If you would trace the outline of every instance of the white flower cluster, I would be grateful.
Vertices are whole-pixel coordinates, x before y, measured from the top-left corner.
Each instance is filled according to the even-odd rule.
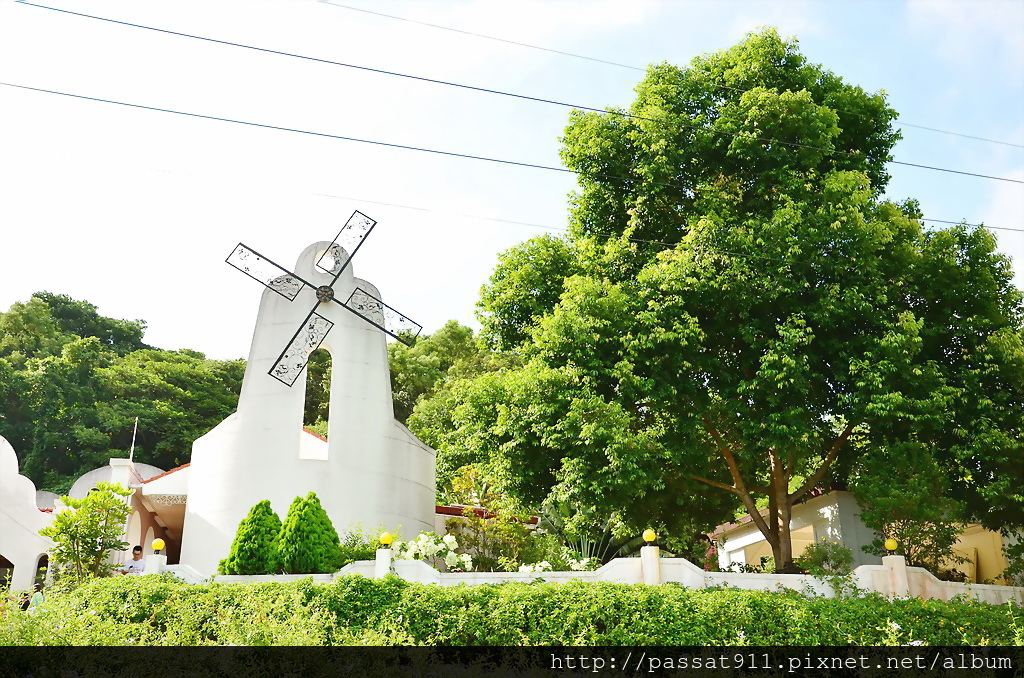
[[[521,565],[519,568],[519,572],[529,573],[549,571],[553,570],[551,564],[547,561],[541,561],[538,563]]]
[[[442,560],[450,571],[463,571],[472,569],[472,557],[467,554],[459,554],[454,551],[458,548],[457,539],[452,535],[439,536],[431,532],[420,534],[416,539],[405,542],[396,542],[393,546],[394,555],[396,559]]]
[[[568,562],[571,571],[583,571],[589,569],[589,565],[592,558],[589,557],[578,560],[569,557]]]
[[[518,571],[528,573],[549,571],[553,571],[553,567],[548,561],[544,560],[537,563],[520,565]],[[566,560],[571,571],[584,571],[589,569],[591,558],[585,558],[578,560],[567,556]]]

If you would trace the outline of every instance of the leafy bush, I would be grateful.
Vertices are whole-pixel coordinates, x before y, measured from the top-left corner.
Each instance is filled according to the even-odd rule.
[[[107,558],[112,552],[122,550],[130,545],[123,540],[125,523],[133,508],[124,499],[132,494],[132,490],[115,483],[101,482],[84,497],[78,500],[66,495],[59,499],[68,509],[56,511],[53,523],[39,531],[40,535],[48,537],[53,541],[54,545],[50,552],[56,576],[72,584],[78,584],[91,577],[98,577],[110,575],[114,566]]]
[[[852,550],[838,542],[830,542],[823,536],[820,541],[808,545],[802,554],[797,560],[796,565],[804,571],[829,583],[836,596],[852,595],[858,593],[858,588],[852,581],[853,555]]]
[[[297,497],[293,500],[281,531],[278,547],[280,567],[283,572],[297,574],[328,573],[338,570],[340,539],[329,517],[314,492],[310,492],[305,498]]]
[[[862,508],[861,517],[866,526],[876,531],[876,537],[871,544],[863,547],[865,552],[885,556],[884,539],[893,537],[899,543],[898,554],[905,556],[908,565],[926,568],[937,576],[941,576],[946,566],[967,561],[955,553],[954,546],[964,527],[954,518],[961,510],[958,502],[948,496],[947,481],[927,447],[920,443],[905,443],[871,450],[860,463],[868,467],[889,469],[885,474],[864,473],[853,478],[850,487]]]
[[[0,645],[282,645],[286,644],[567,645],[734,645],[740,640],[751,645],[863,645],[908,644],[917,640],[931,645],[1021,645],[1024,614],[1020,606],[916,599],[887,600],[876,595],[838,600],[805,596],[795,592],[767,592],[730,589],[694,590],[675,585],[651,586],[577,582],[444,587],[411,583],[392,577],[374,581],[354,574],[320,586],[308,579],[285,583],[189,585],[163,575],[95,580],[77,589],[53,593],[35,615],[12,609],[0,628]]]
[[[594,569],[602,563],[596,558],[585,558],[576,550],[565,545],[563,536],[543,527],[531,528],[530,516],[493,490],[487,477],[471,464],[461,468],[452,481],[450,496],[456,501],[466,505],[462,517],[449,519],[446,523],[446,532],[457,539],[463,550],[472,554],[474,571],[522,571],[523,566],[532,566],[534,571],[582,569]]]
[[[228,557],[220,563],[219,572],[223,574],[236,575],[248,575],[271,574],[279,572],[278,543],[282,526],[280,519],[271,507],[269,500],[263,500],[256,504],[240,523]]]
[[[345,533],[340,539],[337,563],[338,569],[354,561],[375,559],[376,551],[381,545],[377,538],[371,539],[367,538],[361,530],[356,529]]]
[[[852,571],[853,561],[853,553],[849,548],[837,542],[830,542],[823,536],[820,541],[808,545],[798,559],[796,564],[803,570],[813,575],[836,574],[847,574]]]
[[[1002,574],[1002,578],[1010,585],[1019,586],[1024,586],[1024,538],[1011,544],[1008,540],[1008,535],[1004,534],[1003,538],[1004,542],[1004,552],[1007,558],[1008,565]]]

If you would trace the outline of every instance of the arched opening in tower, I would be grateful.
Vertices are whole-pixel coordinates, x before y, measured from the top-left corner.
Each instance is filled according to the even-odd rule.
[[[322,347],[311,353],[306,368],[306,378],[303,425],[308,428],[325,437],[327,436],[327,423],[329,416],[331,369],[332,360],[330,352]]]

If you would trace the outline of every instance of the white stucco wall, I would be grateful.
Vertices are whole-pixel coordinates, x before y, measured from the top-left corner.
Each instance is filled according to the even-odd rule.
[[[793,507],[790,529],[795,531],[809,526],[813,528],[815,542],[823,538],[842,543],[853,552],[853,566],[881,564],[880,557],[865,553],[862,547],[870,544],[875,534],[860,519],[861,510],[852,493],[844,491],[834,491],[823,495],[812,498]],[[724,533],[725,545],[719,552],[719,565],[724,571],[732,564],[745,562],[743,550],[748,547],[765,541],[764,536],[753,522],[748,522]]]
[[[18,460],[14,449],[6,439],[0,436],[0,553],[15,565],[11,585],[12,590],[24,590],[30,588],[33,582],[39,557],[52,546],[52,541],[38,534],[39,530],[52,523],[52,514],[41,512],[36,505],[36,489],[31,480],[19,474]]]
[[[117,466],[110,463],[81,475],[72,485],[67,494],[73,498],[78,499],[85,497],[92,488],[96,487],[98,482],[118,482],[124,485],[131,485],[163,473],[164,470],[149,464],[129,462],[123,459],[111,459]]]
[[[328,445],[324,459],[302,429],[305,371],[290,388],[267,373],[315,304],[315,291],[305,287],[292,302],[267,288],[263,292],[237,412],[193,444],[181,561],[203,574],[213,574],[219,561],[227,554],[239,522],[256,502],[267,498],[283,520],[293,497],[315,491],[339,531],[357,522],[370,530],[382,525],[411,535],[434,529],[434,452],[393,419],[385,333],[334,302],[318,304],[317,313],[335,323],[322,345],[332,356]],[[332,277],[314,267],[314,257],[331,244],[323,241],[304,249],[293,271],[313,284],[326,285]],[[374,286],[353,277],[351,264],[334,285],[336,298],[345,302],[356,285],[380,298]],[[255,282],[239,275],[239,290],[254,290]]]

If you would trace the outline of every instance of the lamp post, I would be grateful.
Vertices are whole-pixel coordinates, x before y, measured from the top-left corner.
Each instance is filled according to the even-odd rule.
[[[382,547],[376,550],[375,558],[374,577],[378,579],[383,578],[391,571],[391,564],[393,556],[391,548],[394,539],[394,535],[388,532],[380,534],[378,539]]]
[[[884,546],[889,556],[895,555],[895,553],[899,545],[897,540],[892,537],[885,539]]]
[[[143,574],[158,574],[165,570],[167,563],[167,556],[160,553],[165,547],[164,539],[158,538],[151,541],[151,547],[154,552],[145,558],[145,565]]]
[[[660,566],[660,549],[655,543],[657,535],[653,529],[648,528],[641,534],[645,544],[640,550],[642,576],[644,584],[652,585],[661,583]]]

